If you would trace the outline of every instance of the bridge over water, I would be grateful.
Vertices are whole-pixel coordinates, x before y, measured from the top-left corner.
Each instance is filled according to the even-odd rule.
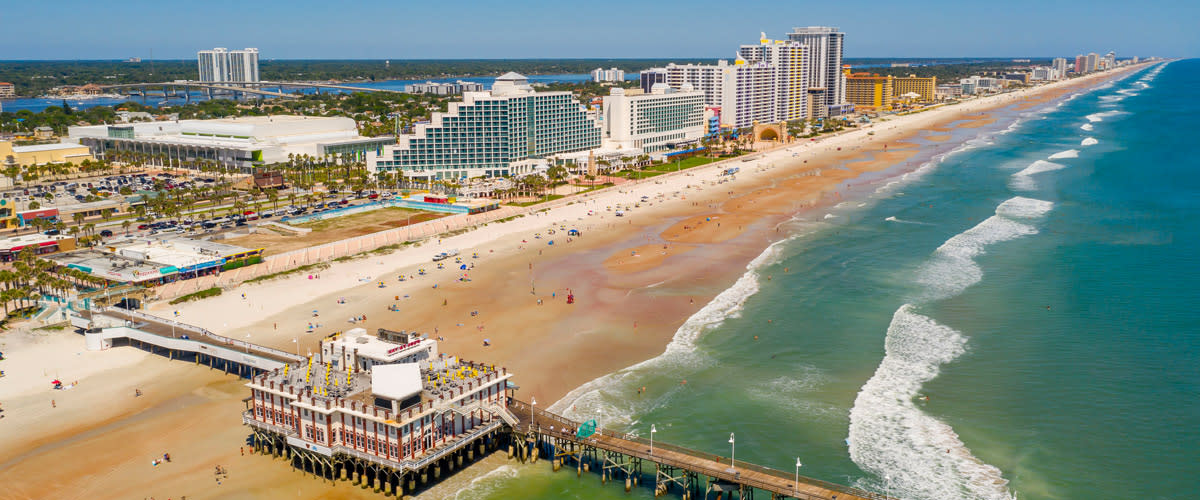
[[[160,95],[164,97],[175,97],[190,101],[191,97],[190,90],[197,89],[207,92],[210,99],[214,92],[252,94],[266,97],[289,98],[298,98],[297,94],[285,92],[285,89],[307,88],[314,89],[319,93],[321,89],[329,89],[358,92],[406,93],[398,90],[374,88],[323,82],[281,82],[269,81],[243,82],[237,81],[217,82],[184,81],[134,83],[101,85],[100,89],[122,91],[132,95],[139,95],[144,98],[148,95]],[[268,90],[273,87],[277,90]]]

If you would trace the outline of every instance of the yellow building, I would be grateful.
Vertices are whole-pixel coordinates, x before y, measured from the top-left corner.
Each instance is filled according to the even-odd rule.
[[[70,163],[77,164],[85,160],[95,160],[87,147],[79,144],[69,143],[42,144],[26,146],[16,146],[10,141],[0,141],[0,168],[11,166],[26,166],[50,163]]]
[[[891,109],[893,101],[893,77],[862,73],[852,74],[846,73],[846,101],[855,105],[856,109],[861,109],[877,111],[883,111]]]
[[[911,93],[919,94],[918,102],[934,102],[936,99],[936,77],[923,78],[912,75],[905,77],[894,77],[892,80],[892,89],[894,98]]]

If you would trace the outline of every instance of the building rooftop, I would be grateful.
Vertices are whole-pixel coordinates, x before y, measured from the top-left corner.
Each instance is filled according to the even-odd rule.
[[[0,249],[8,251],[17,251],[27,246],[38,246],[55,242],[73,237],[65,235],[47,235],[39,233],[33,234],[29,234],[0,239]]]
[[[390,401],[394,403],[377,409],[398,413],[407,410],[418,412],[454,405],[461,397],[469,395],[485,383],[511,377],[507,372],[492,365],[463,361],[454,356],[440,354],[434,358],[411,363],[377,364],[366,370],[355,368],[347,369],[313,358],[308,362],[293,363],[280,370],[265,374],[251,385],[291,394],[302,395],[304,399],[311,399],[313,406],[342,406],[346,401],[361,402],[363,413],[371,413],[368,408]],[[428,339],[421,339],[426,342],[436,342]],[[357,335],[349,338],[363,338]],[[391,343],[394,347],[402,344]]]
[[[115,281],[133,283],[146,281],[175,273],[176,269],[150,262],[144,262],[114,254],[91,249],[86,249],[67,253],[54,254],[44,257],[53,262],[83,271],[93,275]]]
[[[46,151],[63,150],[77,148],[82,148],[86,149],[86,147],[76,143],[56,143],[52,144],[44,144],[20,146],[13,146],[13,153],[25,153]]]

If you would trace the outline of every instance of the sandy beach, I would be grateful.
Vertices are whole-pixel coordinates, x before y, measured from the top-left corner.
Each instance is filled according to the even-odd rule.
[[[1022,110],[1126,73],[1134,67],[878,121],[870,126],[815,141],[799,141],[749,156],[595,192],[570,204],[388,254],[334,263],[328,269],[229,290],[221,296],[179,306],[155,303],[149,311],[241,339],[303,354],[314,350],[323,336],[350,328],[414,330],[444,339],[440,351],[507,367],[515,375],[519,398],[553,402],[590,380],[658,355],[683,322],[736,280],[763,248],[787,235],[785,224],[797,213],[839,203],[846,192],[911,171],[922,144],[947,142],[954,130],[980,128],[997,121],[987,111],[1015,105]],[[2,498],[257,498],[296,494],[296,498],[378,498],[370,491],[303,476],[279,460],[240,454],[247,432],[239,420],[247,393],[239,378],[127,348],[87,353],[81,336],[68,331],[17,331],[0,336],[8,376],[0,382],[4,416],[0,422],[0,481],[7,485]],[[434,252],[459,249],[461,262],[449,259],[441,270],[430,260]],[[66,391],[50,391],[49,380],[80,383]],[[429,490],[425,497],[454,496],[448,487]],[[170,464],[150,465],[165,452],[173,455]],[[218,464],[230,472],[224,479],[213,474]],[[730,166],[741,169],[735,177],[721,175]],[[570,228],[583,233],[569,238]]]

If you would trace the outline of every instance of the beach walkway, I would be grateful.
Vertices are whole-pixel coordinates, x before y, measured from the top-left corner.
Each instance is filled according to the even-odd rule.
[[[676,488],[687,499],[700,494],[702,499],[713,493],[729,493],[728,498],[733,498],[733,492],[737,492],[739,498],[753,498],[754,490],[770,493],[772,499],[792,498],[808,500],[886,500],[883,495],[802,476],[798,480],[795,474],[741,461],[731,464],[732,459],[656,441],[651,452],[651,441],[639,437],[602,430],[580,439],[575,432],[584,424],[541,410],[534,410],[528,403],[513,400],[507,408],[520,421],[513,426],[514,442],[518,442],[517,436],[523,435],[526,444],[554,458],[556,470],[568,461],[574,461],[580,469],[587,467],[584,463],[589,461],[601,464],[602,480],[625,478],[627,489],[637,484],[643,474],[642,464],[654,464],[655,494],[664,494]]]
[[[228,372],[231,368],[241,374],[252,374],[254,370],[270,371],[291,363],[301,362],[305,360],[303,356],[264,346],[215,334],[202,328],[138,312],[112,307],[95,310],[76,311],[71,318],[72,325],[84,329],[88,350],[101,350],[110,347],[113,340],[124,339],[130,342],[166,350],[166,354],[173,359],[188,356],[198,363],[202,360],[208,360],[209,364],[221,363]]]

